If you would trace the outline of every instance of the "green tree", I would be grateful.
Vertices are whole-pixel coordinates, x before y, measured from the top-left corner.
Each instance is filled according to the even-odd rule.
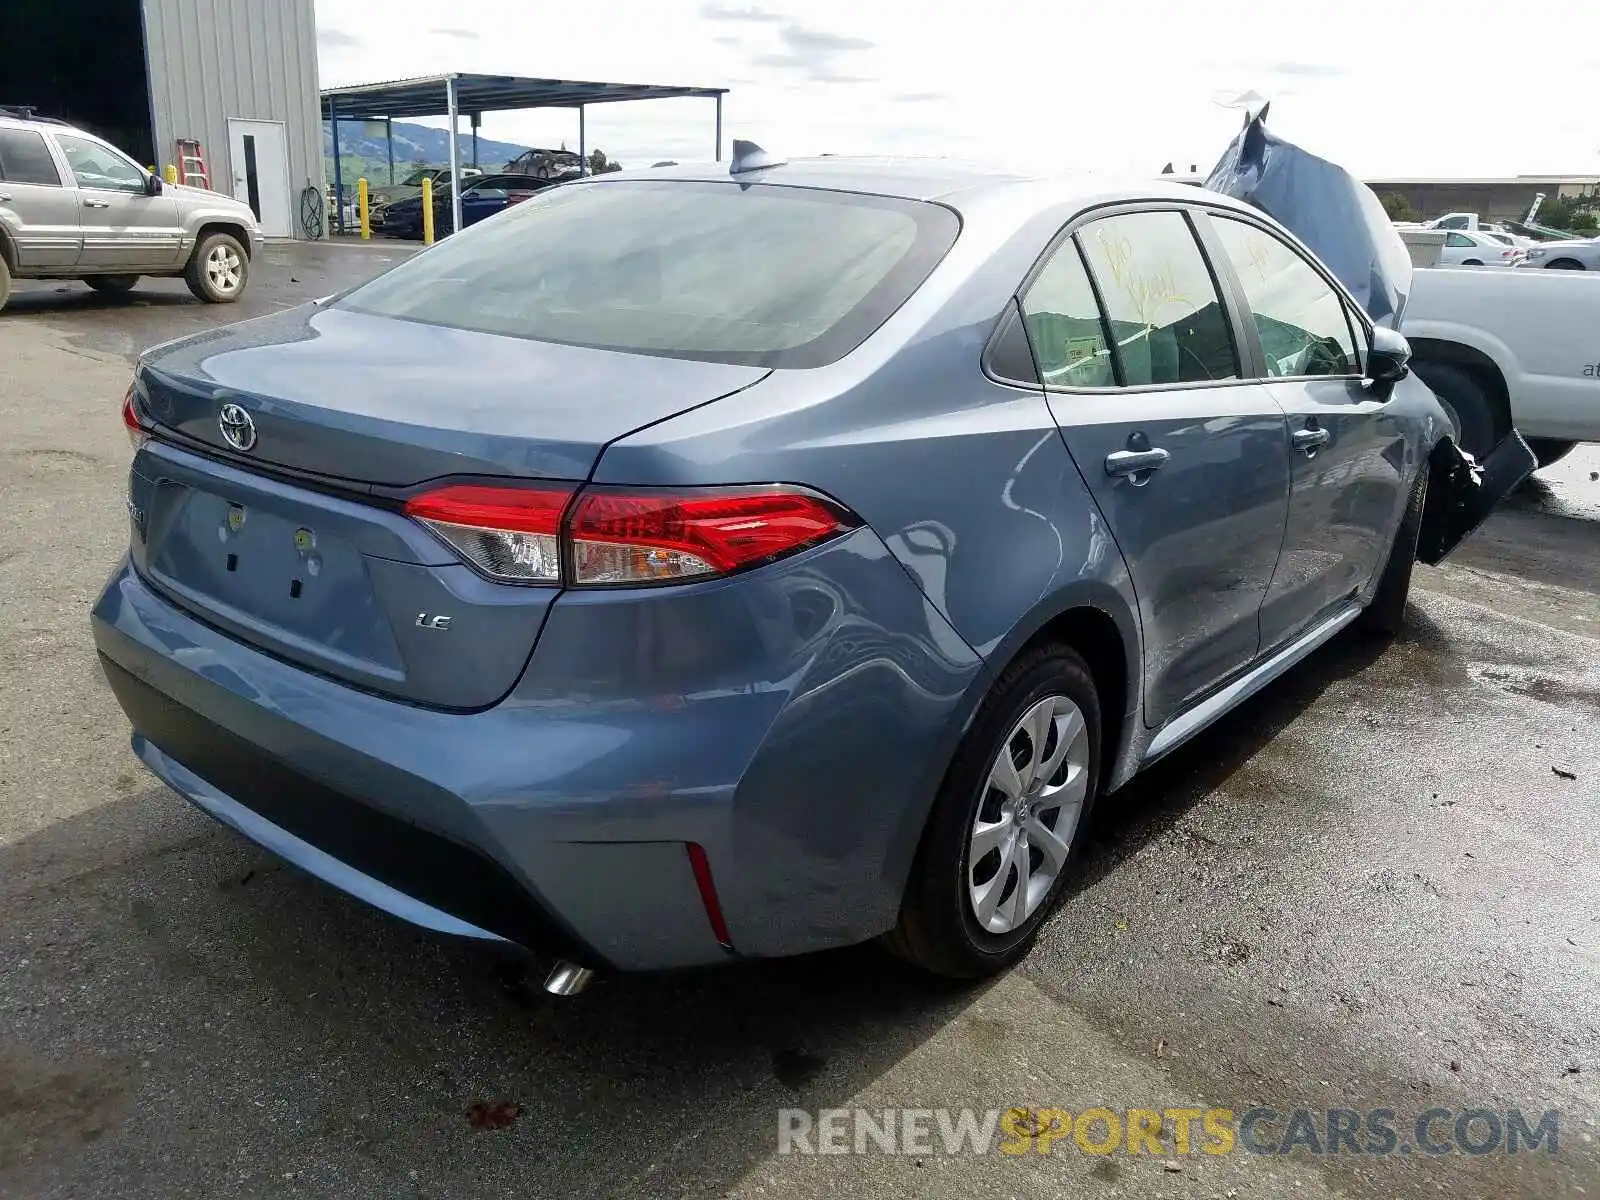
[[[1392,221],[1414,222],[1420,219],[1420,215],[1405,196],[1398,193],[1391,192],[1383,194],[1379,198],[1387,214]]]
[[[588,155],[588,167],[590,174],[595,175],[623,170],[621,163],[609,160],[603,151],[597,148]]]
[[[1540,207],[1535,219],[1538,223],[1547,227],[1583,233],[1592,233],[1600,228],[1600,194],[1590,193],[1585,195],[1548,198]]]

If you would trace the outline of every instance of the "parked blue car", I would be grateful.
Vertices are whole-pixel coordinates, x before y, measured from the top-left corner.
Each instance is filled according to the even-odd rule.
[[[531,197],[558,182],[524,175],[499,174],[479,176],[465,182],[461,195],[463,228],[473,225]],[[395,201],[386,206],[375,224],[385,235],[400,238],[419,239],[423,238],[423,205],[421,195]],[[452,233],[452,192],[447,184],[433,191],[435,237],[442,238]]]
[[[566,183],[339,297],[156,349],[142,359],[129,393],[131,548],[93,610],[94,639],[143,763],[198,807],[320,878],[417,925],[556,955],[552,990],[576,991],[592,969],[649,970],[800,953],[875,939],[934,973],[978,977],[1020,959],[1065,886],[1093,804],[1351,624],[1384,634],[1400,625],[1414,558],[1439,559],[1532,464],[1515,435],[1483,465],[1457,454],[1440,404],[1408,371],[1404,339],[1370,321],[1302,243],[1248,205],[1189,186],[989,177],[949,165],[833,158],[778,164],[744,145],[733,169],[673,167]]]

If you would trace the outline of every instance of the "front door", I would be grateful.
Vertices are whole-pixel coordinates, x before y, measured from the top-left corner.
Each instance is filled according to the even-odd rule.
[[[1288,444],[1284,416],[1263,385],[1242,378],[1237,331],[1221,301],[1187,218],[1179,211],[1131,211],[1094,220],[1062,243],[1023,297],[1026,325],[1056,422],[1128,565],[1137,596],[1145,642],[1144,710],[1148,725],[1159,726],[1257,657],[1260,643],[1258,618],[1284,535],[1289,479]]]
[[[1261,614],[1263,649],[1274,649],[1351,602],[1384,563],[1407,496],[1402,472],[1406,464],[1405,431],[1388,410],[1386,392],[1375,395],[1363,379],[1360,348],[1366,344],[1365,326],[1322,272],[1273,231],[1246,219],[1211,214],[1210,225],[1245,297],[1265,364],[1265,384],[1288,418],[1293,473],[1284,547]]]
[[[230,155],[234,196],[249,205],[265,233],[270,236],[289,237],[293,234],[285,127],[281,122],[229,119]]]
[[[126,271],[130,273],[172,269],[181,264],[182,238],[176,201],[168,194],[149,195],[149,173],[106,143],[80,135],[57,132],[53,135],[75,179],[83,240],[77,266],[86,273]]]

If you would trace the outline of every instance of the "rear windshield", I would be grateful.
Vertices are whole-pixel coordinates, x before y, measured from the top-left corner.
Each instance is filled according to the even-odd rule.
[[[336,308],[509,336],[665,356],[774,367],[810,367],[831,362],[854,349],[912,294],[950,247],[960,226],[953,212],[923,201],[777,186],[650,181],[563,184],[474,226],[346,295]]]

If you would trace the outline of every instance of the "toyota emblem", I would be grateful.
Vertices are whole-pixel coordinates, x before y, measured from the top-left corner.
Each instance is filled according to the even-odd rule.
[[[240,406],[233,403],[226,403],[221,408],[219,414],[219,426],[223,437],[230,446],[239,451],[246,452],[253,448],[257,439],[257,432],[250,414]]]

